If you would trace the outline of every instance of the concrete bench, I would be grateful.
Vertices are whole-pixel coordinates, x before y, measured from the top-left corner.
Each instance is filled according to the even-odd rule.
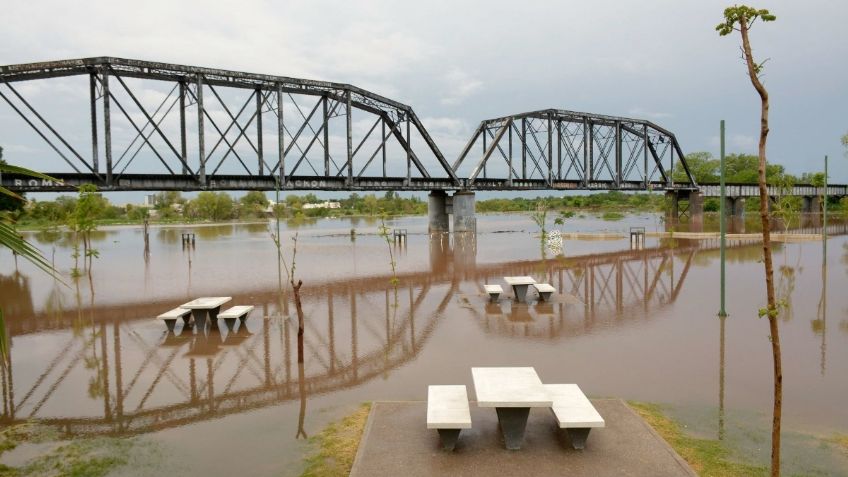
[[[191,310],[178,307],[157,316],[157,319],[164,321],[169,331],[170,332],[174,332],[176,320],[180,318],[184,319],[184,326],[189,325]]]
[[[240,319],[242,324],[247,320],[248,315],[254,308],[254,306],[234,306],[218,314],[217,317],[224,320],[227,326],[228,330],[233,330],[236,319]]]
[[[565,429],[573,447],[579,450],[583,449],[591,428],[605,428],[605,422],[598,412],[576,384],[545,384],[545,388],[553,402],[552,411],[558,422],[559,428]]]
[[[484,288],[486,292],[489,296],[491,301],[496,301],[503,292],[503,288],[499,285],[495,284],[484,284]]]
[[[437,429],[444,449],[449,451],[453,450],[458,439],[461,429],[471,429],[471,422],[469,404],[465,385],[429,385],[428,390],[427,413],[427,429]]]
[[[548,301],[551,295],[556,291],[554,287],[549,284],[543,283],[538,283],[533,285],[536,289],[542,301]]]

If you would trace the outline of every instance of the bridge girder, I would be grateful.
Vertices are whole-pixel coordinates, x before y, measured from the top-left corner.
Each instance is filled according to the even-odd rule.
[[[640,120],[551,109],[483,121],[455,165],[451,166],[410,106],[348,84],[112,57],[89,58],[0,66],[0,98],[65,162],[64,171],[36,164],[24,164],[63,180],[62,184],[10,175],[0,176],[0,184],[17,191],[68,191],[83,183],[92,183],[102,190],[272,190],[277,187],[288,190],[572,190],[576,189],[629,190],[696,188],[674,134],[652,123]],[[59,104],[39,104],[41,111],[15,86],[20,83],[71,77],[88,77],[87,84],[63,85],[68,94],[78,93],[85,119],[71,124],[86,131],[67,131],[68,124],[52,125],[48,113]],[[486,168],[495,149],[506,158],[502,141],[511,138],[521,123],[522,174],[511,170],[501,178],[489,176]],[[460,179],[456,173],[473,145],[481,136],[485,154],[469,179]],[[681,159],[690,181],[675,184],[671,179],[676,155]],[[581,124],[583,128],[583,157],[581,162],[574,137]],[[336,118],[344,118],[343,133],[329,137]],[[365,112],[371,119],[356,124],[356,140],[352,117]],[[555,166],[552,126],[557,124]],[[169,92],[155,90],[164,83],[171,87]],[[434,167],[424,163],[424,156],[434,159]],[[527,173],[527,157],[534,167]],[[381,162],[380,174],[373,172]]]
[[[297,177],[307,176],[355,188],[355,183],[382,162],[382,178],[390,178],[387,168],[394,169],[392,183],[400,181],[407,188],[412,180],[436,178],[449,187],[459,188],[459,179],[411,107],[349,84],[110,57],[100,57],[26,64],[0,66],[0,97],[71,169],[53,174],[72,183],[90,182],[105,190],[201,190],[209,188],[210,182],[237,169],[239,178],[258,189],[273,189],[277,180],[283,188],[297,188],[286,183]],[[88,85],[71,88],[88,102],[85,134],[55,126],[48,119],[49,111],[41,111],[16,88],[16,83],[88,75]],[[3,184],[20,191],[63,190],[61,185],[46,182],[21,184],[20,177],[3,177]],[[336,129],[343,140],[331,141],[330,130],[344,117],[344,126]],[[73,142],[86,135],[88,152]],[[358,122],[354,131],[354,114],[370,127],[362,131]],[[262,137],[274,135],[276,140],[272,147],[267,147]],[[151,94],[151,88],[160,88],[164,81],[171,89]],[[435,159],[435,166],[428,169],[423,157]],[[275,124],[263,129],[263,116]],[[189,118],[195,118],[192,132],[186,127]],[[119,140],[129,144],[121,152],[117,147]],[[196,149],[189,146],[189,136],[197,142]],[[145,96],[154,96],[159,104],[152,104]],[[26,164],[36,170],[48,169],[34,164]],[[122,178],[130,178],[128,185],[121,185]],[[60,106],[51,104],[40,109],[52,109]],[[144,150],[143,159],[134,160]],[[243,102],[244,91],[250,92]]]
[[[638,185],[641,190],[666,189],[697,189],[698,185],[690,171],[681,148],[673,133],[649,121],[555,109],[548,109],[485,120],[481,122],[452,166],[458,174],[467,158],[475,156],[476,160],[467,175],[469,187],[479,181],[486,182],[491,176],[490,170],[497,169],[496,176],[509,184],[529,180],[541,180],[553,189],[557,183],[571,183],[578,189],[630,189],[623,184]],[[672,177],[676,160],[680,160],[688,181],[675,183]],[[473,152],[478,144],[482,146],[478,157]]]

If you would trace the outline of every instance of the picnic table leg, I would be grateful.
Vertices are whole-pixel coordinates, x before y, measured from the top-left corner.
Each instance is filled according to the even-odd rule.
[[[197,327],[199,331],[204,331],[206,327],[206,320],[207,310],[203,309],[192,309],[192,315],[194,319],[194,322]]]
[[[174,333],[175,327],[176,319],[166,319],[165,322],[169,333]]]
[[[229,331],[233,331],[235,323],[237,319],[235,318],[224,318],[227,328]]]
[[[184,315],[183,316],[184,326],[183,328],[185,329],[189,327],[190,325],[191,316],[190,314],[186,314]]]
[[[449,451],[453,451],[459,436],[461,429],[437,429],[441,440],[442,445],[444,450]]]
[[[587,438],[592,428],[567,428],[566,431],[569,438],[574,449],[580,450],[584,449]]]
[[[529,285],[513,285],[513,289],[516,300],[520,303],[526,303],[526,295]]]
[[[519,450],[523,441],[525,430],[530,408],[528,407],[496,407],[500,427],[504,438],[505,446],[508,450]]]
[[[213,308],[208,310],[209,318],[211,323],[210,324],[211,328],[217,328],[218,324],[217,317],[220,311],[220,305],[219,307]]]

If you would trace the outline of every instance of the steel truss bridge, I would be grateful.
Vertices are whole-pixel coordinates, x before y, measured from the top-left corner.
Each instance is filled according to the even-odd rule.
[[[11,162],[48,173],[62,182],[45,181],[7,174],[0,177],[0,184],[16,191],[70,191],[87,182],[107,191],[150,190],[272,190],[278,186],[286,190],[689,190],[697,189],[675,134],[655,124],[642,120],[552,109],[482,121],[457,159],[449,163],[411,107],[351,85],[276,76],[108,57],[0,66],[0,95],[21,134],[27,129],[50,150],[37,159]],[[677,160],[685,170],[687,181],[675,183],[671,177]],[[13,138],[4,136],[0,141],[9,144]]]
[[[716,249],[717,243],[689,242],[678,247],[613,252],[558,260],[525,261],[478,266],[473,264],[473,244],[458,245],[431,245],[433,270],[401,274],[397,299],[386,288],[389,276],[370,277],[352,282],[341,280],[310,288],[304,298],[306,318],[305,369],[299,369],[295,357],[296,324],[286,319],[248,319],[249,333],[203,338],[149,332],[149,318],[174,303],[140,303],[136,306],[94,305],[54,312],[19,311],[8,323],[13,345],[10,365],[2,371],[3,412],[0,422],[10,424],[35,419],[71,435],[122,435],[149,432],[301,399],[320,393],[340,391],[363,384],[417,358],[455,296],[467,297],[472,307],[463,307],[484,331],[514,338],[570,339],[611,325],[626,326],[657,316],[654,312],[674,303],[683,287],[694,257],[699,251]],[[517,306],[495,311],[487,303],[482,285],[516,272],[545,276],[554,286],[578,298],[579,302]],[[23,377],[14,373],[16,362],[34,362],[26,358],[27,339],[47,330],[63,337],[52,358],[37,360],[45,367],[39,374]],[[70,415],[61,404],[54,408],[56,393],[66,393],[68,376],[91,373],[101,392],[77,401]],[[266,317],[274,315],[280,299],[274,290],[257,290],[241,297],[257,303]],[[82,318],[92,333],[72,333]],[[735,241],[731,248],[747,247],[746,243]]]

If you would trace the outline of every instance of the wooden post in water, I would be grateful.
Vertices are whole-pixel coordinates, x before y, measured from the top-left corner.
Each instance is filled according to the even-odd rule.
[[[149,255],[149,220],[145,216],[143,224],[144,253],[145,257]]]

